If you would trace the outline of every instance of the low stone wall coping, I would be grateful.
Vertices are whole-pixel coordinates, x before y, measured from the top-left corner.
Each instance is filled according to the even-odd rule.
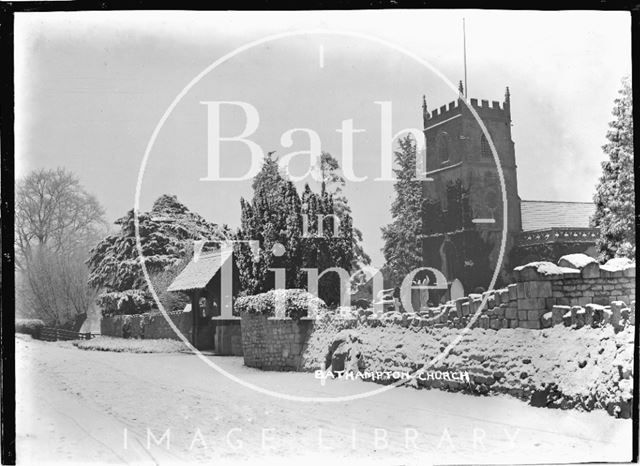
[[[282,321],[285,322],[292,321],[296,320],[294,319],[287,317],[267,317],[263,316],[260,314],[248,314],[247,316],[248,318],[259,317],[264,317],[267,319],[265,320],[274,321]],[[299,321],[310,322],[314,322],[320,319],[318,319],[310,317],[302,317],[304,318],[296,319]],[[241,317],[237,319],[241,320]]]
[[[239,322],[241,321],[241,317],[227,317],[215,316],[211,318],[212,321],[217,322],[223,322],[221,323],[228,322]]]

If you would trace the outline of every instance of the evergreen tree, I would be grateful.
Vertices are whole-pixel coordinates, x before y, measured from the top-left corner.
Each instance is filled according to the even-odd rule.
[[[140,265],[140,258],[136,244],[135,227],[133,209],[115,223],[120,226],[120,231],[105,238],[92,249],[88,260],[89,272],[88,285],[103,292],[97,299],[105,314],[120,312],[133,314],[147,311],[155,305]],[[153,281],[156,275],[165,275],[161,280],[159,276],[157,283],[163,282],[168,286],[172,279],[165,274],[169,269],[174,276],[181,271],[176,268],[180,263],[184,267],[190,258],[194,240],[208,240],[223,239],[231,234],[226,226],[220,227],[207,221],[199,215],[190,211],[172,195],[163,195],[155,201],[150,212],[138,214],[140,239],[146,268]],[[154,286],[160,295],[165,291]]]
[[[395,151],[395,160],[399,168],[393,169],[397,180],[394,185],[396,198],[392,204],[391,210],[393,222],[381,229],[385,243],[383,251],[386,262],[384,267],[385,277],[398,287],[407,274],[422,265],[422,254],[418,236],[422,231],[421,203],[422,193],[422,185],[420,181],[414,180],[416,167],[416,146],[412,136],[408,135],[399,140],[399,150]]]
[[[257,240],[260,245],[259,257],[255,260],[248,245],[244,244],[236,246],[236,260],[239,270],[243,294],[256,294],[275,288],[274,273],[268,269],[277,268],[286,269],[286,288],[307,288],[307,274],[302,272],[301,268],[317,268],[320,273],[328,267],[341,267],[349,271],[353,256],[353,239],[351,218],[346,212],[340,222],[339,235],[334,238],[332,213],[337,215],[332,196],[323,188],[320,194],[313,193],[307,184],[301,197],[297,194],[294,184],[281,177],[276,161],[267,156],[261,171],[253,182],[254,194],[251,204],[241,198],[241,227],[236,237],[245,240]],[[339,298],[339,279],[337,274],[328,274],[319,281],[319,296],[328,303],[336,303]],[[307,215],[308,222],[307,237],[302,236],[302,215]],[[318,235],[319,231],[317,220],[319,214],[325,217],[322,235]],[[276,244],[284,245],[284,252],[281,256],[273,253],[279,249]]]
[[[354,250],[353,246],[354,240],[351,216],[344,213],[340,220],[337,231],[334,231],[334,218],[330,215],[337,214],[333,198],[326,190],[323,183],[321,194],[310,194],[316,199],[311,203],[316,206],[316,213],[322,215],[323,222],[322,235],[318,235],[316,224],[316,238],[305,238],[304,247],[308,252],[307,257],[316,254],[314,262],[319,273],[329,268],[337,267],[350,271],[354,258]],[[340,276],[332,271],[321,278],[318,285],[318,296],[329,305],[337,305],[340,300]]]
[[[286,286],[290,288],[298,287],[300,280],[301,249],[300,244],[302,232],[301,203],[294,185],[281,176],[277,162],[267,154],[261,170],[253,181],[254,196],[251,204],[241,198],[241,226],[237,235],[238,239],[249,241],[258,241],[260,246],[259,255],[256,259],[248,244],[236,245],[236,255],[242,289],[246,294],[262,293],[275,287],[275,276],[270,268],[283,268],[286,272]]]
[[[600,236],[597,242],[603,260],[618,256],[623,256],[635,258],[635,223],[636,219],[635,208],[634,175],[633,156],[632,88],[627,77],[615,102],[613,112],[615,119],[609,123],[610,129],[607,133],[608,143],[602,147],[608,159],[601,163],[603,172],[596,189],[594,200],[596,207],[596,212],[592,221],[594,226],[600,229]]]
[[[321,155],[321,171],[326,190],[332,196],[335,213],[341,220],[347,217],[352,217],[352,212],[347,198],[342,191],[345,185],[345,179],[341,176],[339,162],[330,154],[324,151]],[[361,231],[355,227],[352,229],[353,235],[353,257],[350,269],[354,270],[363,265],[369,265],[371,260],[362,247],[363,236]]]

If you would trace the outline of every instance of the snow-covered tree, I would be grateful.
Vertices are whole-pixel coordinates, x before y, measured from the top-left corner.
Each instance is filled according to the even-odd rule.
[[[90,247],[107,231],[103,208],[95,197],[86,191],[74,174],[63,168],[54,169],[36,169],[17,182],[15,213],[16,290],[16,311],[18,315],[41,318],[48,326],[74,328],[81,324],[95,295],[87,285],[88,270],[85,264]]]
[[[618,256],[623,256],[635,258],[635,224],[636,220],[635,205],[632,103],[632,89],[628,78],[626,78],[615,102],[613,110],[614,120],[609,123],[610,128],[607,134],[608,143],[602,147],[608,159],[601,163],[603,172],[596,189],[594,199],[596,206],[596,212],[593,219],[593,225],[601,230],[598,245],[603,260]]]
[[[98,300],[104,314],[117,313],[129,313],[133,314],[147,311],[155,305],[140,265],[140,257],[136,246],[135,225],[132,209],[126,215],[115,222],[120,227],[120,231],[103,239],[91,250],[88,262],[90,273],[88,280],[89,286],[103,291]],[[191,211],[177,200],[176,196],[164,195],[155,201],[150,212],[140,213],[138,217],[140,238],[145,264],[151,277],[172,269],[176,275],[179,271],[174,267],[184,261],[192,247],[194,240],[219,240],[232,235],[229,229],[208,222],[201,216]],[[156,281],[169,285],[170,280],[164,277]],[[165,290],[155,290],[160,293]]]
[[[34,170],[17,183],[15,213],[15,236],[16,262],[19,268],[27,267],[31,254],[44,247],[53,253],[65,254],[79,250],[84,250],[88,242],[95,241],[97,235],[104,234],[105,225],[104,210],[96,198],[85,190],[76,176],[65,168],[59,168],[55,170],[45,169]]]
[[[265,156],[261,170],[254,179],[252,184],[254,195],[250,203],[241,197],[241,225],[237,235],[238,239],[248,241],[258,241],[260,246],[258,259],[247,243],[238,244],[235,248],[236,263],[239,270],[242,292],[249,294],[260,293],[275,288],[274,275],[269,268],[284,268],[286,272],[286,283],[288,287],[296,287],[299,280],[299,264],[301,228],[300,203],[295,187],[282,177],[276,160],[270,153]],[[277,244],[282,245],[284,249],[280,248]]]
[[[253,182],[254,194],[251,202],[241,199],[241,226],[237,235],[238,239],[259,241],[260,247],[259,258],[255,259],[249,246],[245,244],[237,245],[235,250],[243,294],[253,294],[265,292],[275,287],[274,274],[271,268],[285,269],[286,288],[306,288],[308,278],[301,268],[316,268],[321,272],[329,267],[341,267],[349,271],[352,258],[352,249],[351,217],[346,213],[340,223],[340,235],[333,237],[333,220],[328,214],[337,214],[330,194],[323,190],[321,194],[313,193],[307,184],[301,198],[293,184],[282,177],[279,171],[277,162],[270,156],[266,156],[261,170]],[[329,303],[334,302],[332,291],[337,291],[336,277],[325,277],[320,281],[319,296]],[[322,236],[318,237],[317,215],[326,215]],[[303,238],[303,214],[308,218],[308,236]]]
[[[301,199],[302,203],[302,212],[309,218],[307,236],[302,242],[303,249],[302,266],[306,268],[315,268],[320,273],[329,268],[338,267],[348,271],[352,268],[355,259],[354,236],[351,217],[346,211],[340,217],[335,206],[333,197],[324,188],[324,184],[320,194],[312,192],[308,185],[305,186]],[[330,305],[337,305],[340,300],[340,277],[335,273],[330,273],[321,278],[318,285],[318,296]],[[331,215],[335,215],[340,219],[338,228],[334,230],[334,219]],[[319,229],[318,215],[323,219],[322,226],[322,236]],[[306,287],[306,275],[300,287]]]
[[[383,251],[386,262],[383,270],[386,279],[398,287],[406,275],[413,270],[421,266],[422,260],[422,252],[418,239],[422,229],[421,201],[422,197],[422,185],[420,181],[414,180],[416,168],[416,145],[411,135],[407,136],[399,140],[399,150],[395,151],[395,158],[398,168],[394,169],[397,180],[394,185],[396,197],[392,204],[391,211],[393,219],[392,223],[382,228],[384,243]]]
[[[332,196],[335,213],[341,219],[352,216],[352,211],[347,198],[343,191],[345,184],[345,179],[340,173],[340,167],[338,161],[328,152],[321,153],[321,171],[325,186],[326,191]],[[366,253],[362,245],[363,236],[361,231],[353,226],[352,232],[353,244],[353,256],[351,269],[354,270],[364,265],[369,265],[371,261],[370,257]]]

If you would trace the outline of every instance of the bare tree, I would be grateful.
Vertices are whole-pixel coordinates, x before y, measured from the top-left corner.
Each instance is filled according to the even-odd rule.
[[[87,192],[72,173],[62,168],[54,170],[39,169],[32,172],[18,184],[16,195],[15,222],[16,228],[16,262],[19,268],[25,267],[34,249],[46,246],[48,250],[58,253],[66,253],[86,246],[87,242],[94,240],[96,236],[105,226],[104,211],[95,197]]]
[[[72,327],[86,312],[96,293],[87,286],[88,269],[85,263],[89,250],[107,230],[103,209],[95,197],[87,192],[73,174],[62,168],[56,170],[35,170],[19,182],[16,193],[16,206],[15,237],[17,276],[16,289],[17,311],[22,314],[40,318],[50,325]]]
[[[81,253],[65,254],[59,254],[50,250],[45,246],[32,253],[27,266],[22,272],[23,281],[19,296],[22,301],[22,305],[31,310],[31,315],[39,318],[49,325],[69,328],[77,331],[92,302],[96,296],[96,292],[87,286],[88,268],[84,262],[85,258]]]

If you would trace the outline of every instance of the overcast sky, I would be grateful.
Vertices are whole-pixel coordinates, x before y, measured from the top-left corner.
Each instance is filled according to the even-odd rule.
[[[171,102],[197,74],[224,55],[249,42],[275,33],[319,28],[364,33],[396,44],[423,58],[454,84],[463,77],[462,18],[466,17],[469,97],[503,101],[505,86],[510,86],[520,198],[530,200],[591,201],[603,158],[602,147],[621,78],[630,73],[630,14],[618,12],[553,12],[411,11],[396,10],[356,12],[260,12],[18,13],[16,20],[16,177],[21,177],[34,168],[64,166],[77,174],[83,184],[103,203],[111,222],[133,207],[137,173],[151,134]],[[312,34],[278,39],[241,52],[208,74],[185,95],[166,121],[151,153],[141,189],[141,209],[146,210],[161,193],[175,193],[182,202],[211,221],[239,226],[239,197],[251,197],[250,182],[199,181],[207,175],[207,113],[202,101],[244,101],[259,111],[260,125],[251,138],[265,151],[277,150],[277,156],[308,148],[308,138],[298,134],[290,148],[281,146],[281,134],[293,128],[311,128],[319,134],[323,148],[341,161],[340,125],[344,119],[353,119],[355,127],[366,131],[354,136],[355,172],[369,181],[349,184],[345,190],[351,202],[355,224],[364,232],[364,246],[376,265],[382,264],[380,227],[390,222],[393,183],[370,180],[380,175],[380,107],[375,101],[393,102],[393,130],[421,126],[421,95],[426,94],[431,109],[452,101],[456,96],[436,73],[394,49],[360,38],[323,34]],[[223,175],[236,176],[249,168],[248,150],[240,143],[224,143]],[[245,124],[239,109],[223,113],[222,134],[237,134]]]

